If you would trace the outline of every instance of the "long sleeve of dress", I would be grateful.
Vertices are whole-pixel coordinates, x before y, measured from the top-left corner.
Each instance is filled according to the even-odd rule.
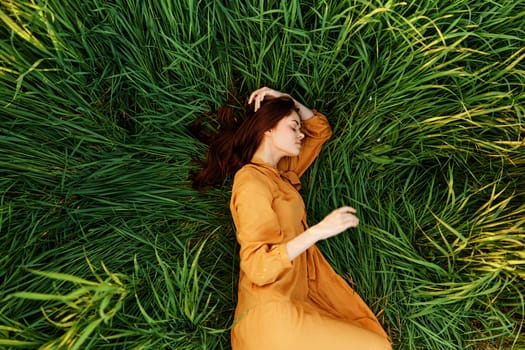
[[[273,199],[271,186],[266,175],[260,172],[255,167],[245,167],[236,174],[232,191],[231,206],[233,217],[237,230],[237,239],[240,245],[240,267],[252,283],[260,286],[272,283],[287,269],[292,266],[287,254],[286,248],[277,214],[272,207]]]

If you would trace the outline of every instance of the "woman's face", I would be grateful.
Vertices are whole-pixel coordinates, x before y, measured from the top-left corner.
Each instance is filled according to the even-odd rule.
[[[277,152],[281,156],[298,156],[301,146],[301,141],[304,137],[304,135],[301,131],[301,119],[296,111],[292,111],[291,114],[280,120],[275,127],[266,133],[270,138],[271,143],[273,147],[274,152]]]

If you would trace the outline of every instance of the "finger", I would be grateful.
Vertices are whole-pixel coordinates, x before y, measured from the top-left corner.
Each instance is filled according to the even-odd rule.
[[[356,210],[353,208],[348,206],[344,206],[337,209],[333,211],[336,212],[337,212],[343,215],[350,214],[356,214]]]
[[[257,109],[260,109],[261,107],[261,105],[264,99],[264,95],[263,97],[262,95],[258,97],[257,100],[257,105],[258,105]]]
[[[251,104],[257,96],[259,93],[260,89],[258,90],[257,90],[253,92],[252,93],[249,98],[248,103],[249,104]]]
[[[352,218],[345,221],[345,226],[348,228],[353,227],[357,227],[359,223],[359,219],[355,217]]]
[[[340,210],[346,213],[349,213],[356,214],[356,209],[352,207],[348,206],[344,206],[340,208]]]
[[[261,95],[259,94],[269,89],[266,87],[262,87],[252,92],[248,101],[249,104],[253,102],[256,96]]]
[[[358,219],[354,214],[349,214],[349,213],[345,215],[342,218],[343,221],[347,222],[359,220]]]
[[[253,92],[252,93],[249,98],[248,103],[249,104],[251,104],[254,100],[258,94],[259,92],[259,90],[257,90]]]

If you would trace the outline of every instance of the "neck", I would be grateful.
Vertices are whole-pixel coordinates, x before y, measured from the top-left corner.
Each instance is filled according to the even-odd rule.
[[[263,141],[255,153],[254,156],[271,165],[275,167],[277,167],[277,165],[283,156],[274,151],[268,143]]]

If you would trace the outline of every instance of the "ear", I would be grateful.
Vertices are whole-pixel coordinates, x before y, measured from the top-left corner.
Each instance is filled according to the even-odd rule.
[[[264,134],[266,136],[270,136],[272,132],[272,129],[265,131]]]

